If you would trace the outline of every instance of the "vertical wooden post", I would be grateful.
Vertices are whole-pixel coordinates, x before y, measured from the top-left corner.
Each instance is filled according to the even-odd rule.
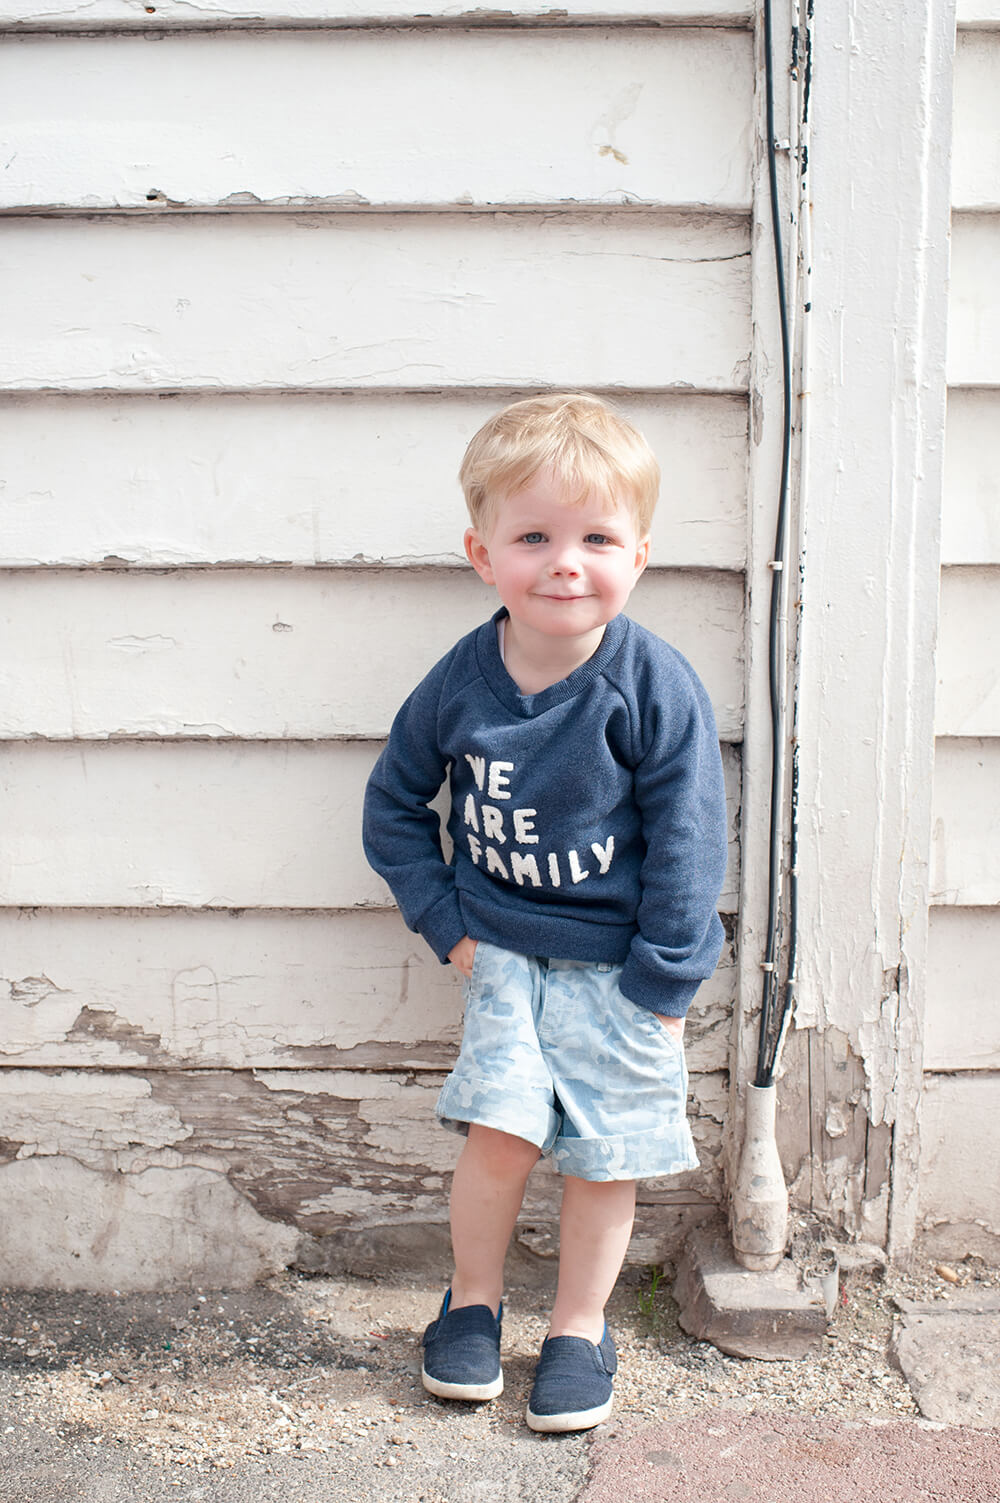
[[[809,356],[802,378],[810,441],[802,462],[804,578],[800,649],[801,982],[797,1026],[813,1028],[812,1069],[824,1077],[822,1112],[813,1112],[813,1165],[828,1204],[843,1199],[851,1229],[887,1241],[895,1256],[904,1253],[914,1237],[927,933],[927,873],[931,825],[934,682],[944,419],[952,73],[954,45],[954,0],[911,0],[904,10],[876,6],[822,7],[814,22],[811,126],[812,248]],[[877,1157],[888,1129],[893,1135],[887,1183],[868,1173],[869,1137]],[[861,1187],[861,1202],[848,1207],[850,1181]],[[838,1071],[830,1069],[830,1049],[840,1056]],[[851,1162],[863,1142],[864,1164]]]

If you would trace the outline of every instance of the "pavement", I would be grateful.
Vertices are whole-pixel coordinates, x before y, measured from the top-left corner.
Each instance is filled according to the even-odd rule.
[[[504,1345],[505,1393],[490,1405],[450,1404],[428,1398],[420,1386],[417,1336],[439,1303],[439,1286],[419,1281],[283,1278],[247,1291],[200,1291],[114,1296],[6,1292],[0,1300],[0,1503],[166,1503],[518,1503],[729,1503],[942,1503],[1000,1503],[1000,1405],[983,1379],[1000,1370],[1000,1345],[992,1327],[962,1328],[979,1365],[975,1424],[950,1424],[923,1418],[890,1352],[901,1326],[880,1290],[858,1285],[844,1301],[824,1356],[793,1363],[740,1362],[684,1335],[664,1289],[635,1273],[619,1287],[610,1313],[623,1357],[615,1417],[594,1432],[558,1437],[535,1436],[522,1421],[548,1295],[544,1289],[511,1290]],[[959,1366],[935,1365],[935,1394],[950,1383],[960,1402],[968,1345],[955,1347]],[[963,1318],[975,1312],[975,1299],[966,1293]],[[912,1326],[934,1326],[923,1314]]]

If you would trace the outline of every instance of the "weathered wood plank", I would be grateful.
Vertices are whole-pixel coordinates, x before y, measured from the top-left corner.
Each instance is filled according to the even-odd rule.
[[[841,1030],[830,1026],[822,1030],[792,1027],[783,1052],[780,1081],[777,1138],[792,1205],[799,1210],[820,1215],[852,1233],[882,1243],[887,1229],[891,1127],[877,1118],[871,1090],[871,1052],[867,1055]]]
[[[360,816],[364,784],[380,747],[371,743],[64,743],[22,742],[0,747],[0,787],[5,788],[2,820],[5,836],[0,857],[0,904],[8,906],[82,907],[345,908],[390,906],[387,887],[368,868],[361,849]],[[720,909],[734,912],[740,878],[737,833],[740,792],[739,749],[726,747],[724,753],[730,811],[731,849],[729,870]]]
[[[421,24],[490,25],[585,25],[596,21],[613,23],[633,21],[658,25],[749,25],[753,14],[750,0],[572,0],[571,4],[555,6],[536,3],[508,5],[502,10],[471,9],[463,0],[438,0],[415,7],[410,0],[261,0],[252,6],[228,0],[158,0],[155,6],[134,7],[125,0],[45,0],[1,0],[0,27],[21,31],[160,31],[173,28],[198,29],[250,26],[268,28]]]
[[[432,1110],[441,1079],[366,1071],[162,1072],[143,1077],[106,1071],[57,1073],[11,1069],[0,1072],[0,1139],[5,1144],[0,1186],[6,1205],[23,1204],[29,1186],[35,1195],[58,1195],[75,1221],[84,1185],[93,1207],[119,1210],[94,1226],[76,1249],[91,1280],[112,1266],[125,1268],[127,1288],[153,1263],[165,1283],[162,1254],[140,1259],[119,1230],[123,1207],[151,1205],[162,1218],[218,1227],[220,1208],[256,1234],[246,1262],[264,1261],[281,1249],[288,1261],[313,1247],[312,1266],[322,1261],[322,1238],[340,1231],[418,1223],[446,1224],[448,1179],[462,1140],[437,1126]],[[706,1160],[717,1158],[721,1133],[716,1116],[724,1099],[718,1076],[693,1076],[691,1098],[695,1126],[703,1137]],[[22,1243],[0,1230],[0,1252],[6,1284],[32,1282]],[[682,1189],[667,1188],[664,1203],[711,1200],[712,1162]],[[556,1216],[555,1177],[541,1173],[531,1191],[529,1214]],[[200,1236],[193,1239],[202,1260],[211,1257]],[[268,1239],[268,1224],[280,1229]]]
[[[954,133],[952,148],[952,202],[957,209],[1000,209],[1000,121],[996,107],[1000,91],[1000,32],[960,32],[957,38],[954,87],[955,93]]]
[[[935,728],[937,736],[1000,736],[1000,568],[947,568],[942,571],[937,666],[938,685],[935,712]]]
[[[946,564],[1000,564],[1000,390],[954,390],[949,393],[945,449],[944,500],[942,524],[942,562]]]
[[[955,213],[952,222],[952,235],[947,372],[949,384],[955,386],[1000,386],[1000,293],[995,272],[1000,256],[1000,213]]]
[[[997,956],[1000,951],[1000,908],[969,909],[933,908],[930,914],[930,936],[925,1024],[924,1065],[929,1072],[982,1069],[1000,1070],[1000,983],[998,979]]]
[[[460,570],[223,571],[168,574],[28,572],[8,576],[3,594],[9,687],[0,710],[0,737],[105,738],[108,734],[306,739],[346,736],[374,739],[386,736],[397,709],[426,671],[460,638],[496,610],[497,596],[468,566]],[[732,742],[742,739],[743,584],[739,574],[668,571],[647,572],[630,600],[630,614],[671,641],[693,660],[715,702],[721,737]]]
[[[1000,904],[1000,739],[946,739],[937,740],[934,780],[934,826],[931,871],[931,902],[944,905],[969,906],[989,906]]]
[[[465,445],[483,421],[517,394],[454,393],[446,397],[372,393],[365,395],[102,397],[11,396],[0,398],[0,444],[5,456],[5,492],[0,517],[0,565],[96,564],[112,557],[141,566],[238,562],[255,564],[452,563],[463,560],[462,535],[468,521],[456,476]],[[739,569],[745,564],[747,409],[743,397],[627,395],[620,406],[640,426],[659,458],[665,479],[653,533],[653,563]]]
[[[0,1052],[7,1061],[35,1065],[140,1069],[186,1066],[436,1069],[444,1068],[461,1029],[461,996],[453,968],[441,966],[423,942],[406,929],[397,913],[187,913],[13,912],[0,913],[5,998],[0,1003]]]
[[[616,215],[323,216],[183,216],[154,220],[12,220],[0,243],[0,283],[6,291],[0,385],[4,389],[313,388],[584,385],[744,390],[750,337],[747,226],[739,220],[620,212]]]
[[[752,38],[746,32],[711,30],[630,31],[591,28],[559,31],[354,32],[13,39],[0,46],[0,94],[5,100],[7,163],[0,187],[0,208],[143,208],[152,201],[197,208],[251,204],[340,207],[645,203],[747,209],[750,201],[750,133],[753,80]]]
[[[922,1231],[931,1251],[958,1256],[976,1252],[994,1262],[1000,1250],[1000,1074],[987,1073],[959,1076],[926,1076],[921,1107],[921,1150],[920,1215]]]
[[[447,1068],[461,1035],[462,1001],[456,972],[440,964],[418,937],[407,931],[397,913],[0,912],[0,1059],[25,1066],[138,1070],[190,1067],[368,1069],[415,1072]],[[691,1071],[724,1071],[736,973],[732,946],[728,944],[716,975],[699,990],[688,1019],[684,1042]]]

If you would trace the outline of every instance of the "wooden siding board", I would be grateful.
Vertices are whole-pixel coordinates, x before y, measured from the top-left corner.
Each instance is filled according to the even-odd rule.
[[[110,557],[141,566],[229,563],[463,563],[462,536],[468,521],[456,476],[464,448],[481,423],[517,394],[457,393],[442,397],[372,393],[363,396],[292,394],[254,396],[0,397],[0,444],[5,456],[4,504],[0,511],[0,565],[99,564]],[[741,570],[746,556],[747,406],[743,397],[674,394],[659,397],[631,393],[618,403],[646,434],[665,475],[653,533],[652,563]]]
[[[938,736],[971,737],[1000,737],[1000,567],[987,569],[969,568],[947,568],[942,571],[937,666],[938,682],[934,725]]]
[[[397,913],[19,912],[0,913],[6,997],[0,1004],[5,1061],[49,1067],[125,1068],[335,1066],[346,1068],[442,1069],[456,1046],[461,1026],[461,999],[453,968],[441,966],[419,937],[407,931]]]
[[[1000,0],[957,0],[957,21],[960,28],[985,28],[1000,27]]]
[[[176,907],[328,909],[392,906],[386,886],[368,868],[361,848],[360,819],[364,784],[380,747],[375,743],[316,743],[188,742],[44,743],[9,743],[0,749],[0,785],[4,790],[2,815],[5,838],[0,856],[0,904],[13,907]],[[740,794],[739,750],[728,746],[723,753],[730,810],[730,863],[720,907],[726,913],[734,910],[739,881],[738,823]]]
[[[747,225],[739,220],[627,214],[587,216],[304,216],[200,217],[124,220],[11,220],[0,243],[0,277],[6,293],[2,389],[286,388],[429,387],[532,385],[671,386],[728,391],[745,389],[750,338]]]
[[[942,530],[942,563],[947,564],[1000,564],[1000,389],[996,390],[951,390],[948,397]]]
[[[984,1255],[994,1259],[1000,1248],[1000,1113],[996,1109],[1000,1075],[984,1072],[971,1075],[925,1077],[921,1111],[921,1150],[920,1217],[923,1231],[940,1250]]]
[[[397,913],[0,912],[0,1057],[7,1065],[144,1071],[182,1068],[327,1069],[433,1072],[448,1068],[461,1039],[462,1001],[457,972],[439,963],[421,939],[406,929]],[[692,1072],[725,1071],[735,978],[735,956],[728,942],[716,974],[699,989],[688,1017],[684,1048]]]
[[[0,712],[0,737],[102,738],[111,735],[323,739],[338,736],[384,738],[399,706],[422,676],[462,636],[488,618],[498,606],[495,593],[467,566],[463,570],[206,571],[165,575],[73,572],[16,573],[7,577],[4,593],[7,691]],[[742,739],[743,582],[738,574],[648,571],[630,600],[630,615],[676,644],[694,662],[714,701],[721,736],[729,742]]]
[[[948,738],[937,740],[934,780],[934,817],[931,871],[931,903],[964,907],[1000,905],[1000,740],[976,738],[958,740]]]
[[[749,0],[575,0],[569,5],[522,4],[505,6],[502,11],[485,11],[445,0],[422,1],[419,11],[407,0],[269,0],[250,5],[214,0],[158,0],[151,13],[124,0],[0,0],[0,26],[14,31],[140,31],[157,33],[165,29],[215,29],[244,26],[270,28],[381,25],[456,25],[460,26],[583,25],[599,22],[669,25],[749,26],[753,12]]]
[[[924,1065],[927,1071],[1000,1070],[1000,987],[996,959],[1000,949],[1000,908],[977,909],[933,908],[930,915],[929,967],[925,1026]]]
[[[995,104],[1000,94],[1000,32],[966,32],[958,34],[955,65],[955,109],[952,154],[952,201],[957,209],[1000,209],[1000,118]]]
[[[7,164],[0,187],[0,207],[148,208],[150,197],[189,208],[234,204],[453,205],[649,204],[715,206],[745,212],[751,199],[749,139],[753,82],[752,40],[748,33],[713,30],[643,32],[587,30],[427,33],[350,32],[9,40],[0,45],[0,94],[5,100]]]
[[[947,372],[949,384],[953,386],[1000,386],[1000,290],[995,273],[1000,257],[1000,213],[955,213],[952,223]]]

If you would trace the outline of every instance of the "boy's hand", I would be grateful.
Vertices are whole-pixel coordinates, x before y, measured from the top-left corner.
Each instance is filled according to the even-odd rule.
[[[471,977],[477,942],[466,935],[462,940],[458,942],[448,954],[448,959],[467,979]]]
[[[678,1044],[682,1044],[685,1022],[685,1018],[659,1014],[655,1014],[668,1033],[670,1033]]]

